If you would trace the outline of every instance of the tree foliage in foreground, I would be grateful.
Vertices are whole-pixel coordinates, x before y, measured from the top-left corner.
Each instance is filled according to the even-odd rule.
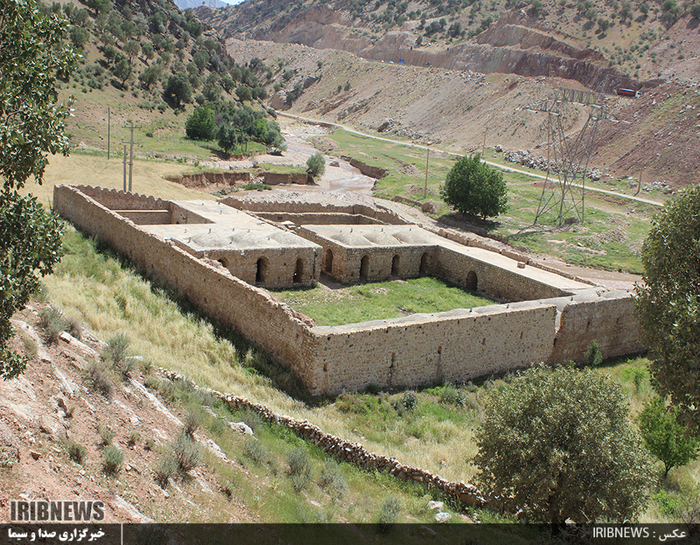
[[[656,396],[645,406],[638,419],[640,431],[645,444],[651,453],[664,463],[664,478],[666,478],[671,468],[685,465],[698,457],[700,445],[700,438],[691,434],[688,429],[677,421],[678,408],[672,407],[667,408],[663,400]]]
[[[14,333],[9,320],[15,311],[22,310],[39,285],[38,275],[48,274],[61,257],[61,222],[46,212],[33,196],[21,196],[18,192],[32,176],[40,183],[50,154],[61,153],[68,155],[69,145],[64,123],[69,112],[67,107],[59,104],[55,85],[56,77],[66,77],[75,63],[75,56],[71,48],[61,42],[68,23],[54,13],[41,14],[34,1],[0,0],[0,176],[3,182],[0,197],[0,376],[6,379],[14,377],[24,370],[27,360],[10,351],[7,343]]]
[[[642,262],[645,272],[642,284],[637,285],[636,309],[641,328],[642,342],[650,351],[652,383],[662,399],[670,395],[670,403],[679,408],[678,417],[683,423],[700,430],[700,186],[686,190],[686,194],[667,204],[665,210],[654,218],[650,232],[642,247]]]
[[[315,178],[321,176],[325,173],[325,160],[322,154],[316,153],[307,160],[307,172]]]
[[[480,470],[478,481],[484,491],[492,497],[494,504],[511,513],[522,509],[530,520],[560,524],[569,519],[575,522],[613,521],[634,520],[645,507],[653,474],[651,461],[636,430],[629,425],[627,401],[619,384],[595,370],[580,371],[566,368],[551,369],[541,366],[527,370],[521,377],[491,393],[484,421],[476,436],[478,452],[474,462]]]
[[[488,217],[496,217],[507,210],[507,188],[501,171],[492,168],[482,161],[479,153],[469,157],[465,156],[458,160],[449,172],[446,178],[445,184],[441,190],[441,195],[444,201],[463,214],[475,216],[481,216],[484,220]]]

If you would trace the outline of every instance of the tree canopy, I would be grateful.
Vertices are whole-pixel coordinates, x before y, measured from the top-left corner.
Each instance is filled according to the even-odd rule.
[[[460,212],[467,215],[480,216],[484,219],[488,217],[496,217],[507,210],[507,188],[500,171],[492,168],[482,162],[479,153],[469,157],[465,156],[458,160],[447,175],[445,184],[441,191],[441,195],[444,201]]]
[[[663,400],[656,396],[644,408],[639,417],[639,426],[645,445],[651,453],[664,463],[665,470],[664,479],[672,468],[685,465],[698,457],[700,445],[700,438],[690,433],[688,429],[677,421],[678,408],[674,407],[667,408]]]
[[[700,187],[696,186],[686,190],[686,194],[667,204],[665,210],[654,218],[650,232],[642,247],[642,263],[645,271],[642,284],[637,285],[636,309],[641,328],[642,341],[650,351],[652,383],[662,398],[670,397],[670,402],[679,409],[678,417],[686,424],[696,429],[700,428]]]
[[[477,479],[484,492],[491,495],[494,503],[512,512],[522,509],[529,520],[560,524],[569,519],[575,522],[616,521],[633,520],[645,507],[653,474],[649,455],[642,446],[640,436],[629,423],[627,402],[620,385],[598,371],[561,368],[554,370],[541,366],[528,370],[508,384],[491,392],[483,424],[476,434],[478,453],[474,461],[480,471]]]
[[[325,160],[322,154],[316,153],[307,160],[307,172],[315,178],[324,174],[325,172]]]
[[[34,1],[0,0],[0,176],[3,182],[0,197],[0,377],[11,378],[22,372],[27,360],[8,350],[8,342],[14,333],[9,320],[13,313],[23,308],[39,286],[39,275],[49,274],[60,259],[62,226],[58,219],[47,213],[33,196],[21,196],[18,192],[32,176],[40,184],[50,154],[61,153],[67,155],[70,148],[64,123],[69,113],[68,106],[59,104],[55,85],[56,77],[66,77],[75,63],[75,53],[61,41],[68,23],[55,13],[41,14]]]
[[[215,137],[216,129],[216,125],[214,117],[214,112],[206,106],[201,106],[196,108],[191,116],[187,120],[185,124],[186,133],[188,138],[198,140],[210,140]]]

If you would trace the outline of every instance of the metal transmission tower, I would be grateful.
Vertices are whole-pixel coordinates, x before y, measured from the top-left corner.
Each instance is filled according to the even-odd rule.
[[[584,222],[585,200],[585,175],[592,152],[599,119],[613,118],[605,109],[603,89],[605,81],[600,92],[596,92],[566,88],[558,88],[548,97],[524,108],[531,111],[547,113],[548,150],[547,155],[547,177],[544,184],[534,223],[553,216],[560,226],[566,218],[573,216],[580,222]],[[587,117],[581,129],[573,136],[567,136],[566,132],[575,119],[579,118],[581,106],[586,109]],[[552,174],[556,175],[556,179],[552,179]]]

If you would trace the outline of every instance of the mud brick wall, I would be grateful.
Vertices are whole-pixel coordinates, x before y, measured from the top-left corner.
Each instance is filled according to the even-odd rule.
[[[146,225],[169,224],[171,223],[172,214],[170,210],[117,210],[116,212],[120,215],[132,221],[138,225]]]
[[[111,210],[171,210],[171,205],[170,201],[163,200],[155,197],[135,194],[113,189],[104,189],[99,187],[85,186],[77,186],[81,192],[90,197],[98,197],[101,204]]]

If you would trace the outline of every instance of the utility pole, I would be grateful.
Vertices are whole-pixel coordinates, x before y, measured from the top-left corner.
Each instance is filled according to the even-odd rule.
[[[132,190],[132,184],[133,162],[133,150],[134,140],[133,138],[134,124],[132,120],[131,125],[130,148],[129,171],[129,180],[128,189],[130,193]]]
[[[108,154],[108,161],[110,158],[110,150],[111,130],[111,107],[108,107],[108,144],[107,148]]]
[[[430,151],[428,146],[427,150],[426,159],[425,185],[424,186],[424,198],[427,198],[428,178],[428,177],[429,155]]]
[[[127,161],[127,157],[126,144],[124,144],[123,155],[123,191],[126,192],[127,188],[126,169]]]

